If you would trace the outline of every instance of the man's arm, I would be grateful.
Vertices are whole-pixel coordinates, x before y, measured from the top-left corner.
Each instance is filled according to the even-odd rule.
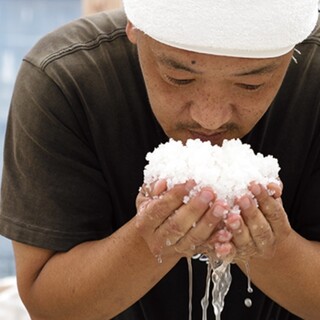
[[[320,311],[320,307],[319,303],[320,299],[320,282],[319,278],[320,270],[320,243],[308,241],[293,231],[289,238],[284,242],[278,246],[274,256],[269,261],[262,258],[255,258],[250,261],[250,271],[253,282],[273,300],[277,302],[285,308],[305,320],[315,320],[319,319]]]
[[[159,264],[137,232],[133,219],[110,237],[102,240],[83,243],[64,253],[55,253],[49,250],[42,249],[15,242],[14,247],[16,259],[18,284],[21,297],[33,320],[51,319],[62,320],[91,320],[110,319],[131,305],[143,295],[163,277],[177,262],[177,258],[167,259]]]
[[[320,270],[320,243],[308,241],[295,232],[290,226],[280,198],[281,193],[278,189],[273,197],[262,186],[252,185],[251,190],[256,199],[257,203],[250,197],[245,196],[239,200],[241,211],[241,216],[235,217],[230,217],[227,223],[233,231],[233,242],[237,250],[237,262],[240,268],[246,273],[245,261],[249,262],[250,276],[254,284],[268,296],[286,309],[304,319],[309,320],[315,320],[319,318],[320,310],[320,282],[319,278]]]
[[[18,283],[20,294],[33,320],[104,320],[114,317],[134,303],[155,285],[182,257],[200,253],[206,244],[210,243],[209,248],[214,248],[214,243],[219,240],[220,233],[215,233],[215,229],[221,222],[223,216],[216,213],[219,204],[210,205],[216,196],[209,190],[204,190],[185,204],[183,200],[190,190],[190,183],[179,185],[168,191],[164,182],[157,183],[147,196],[140,194],[137,198],[137,215],[130,221],[109,237],[102,240],[83,243],[64,253],[58,253],[25,245],[15,242],[14,247],[16,259]]]

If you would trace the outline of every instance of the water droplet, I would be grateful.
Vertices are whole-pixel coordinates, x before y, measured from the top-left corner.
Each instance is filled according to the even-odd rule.
[[[167,239],[166,242],[166,246],[171,246],[172,243],[171,243],[170,239]]]
[[[252,293],[253,291],[251,284],[250,271],[248,260],[246,263],[245,261],[245,265],[247,276],[247,291],[248,293]]]
[[[244,302],[245,306],[249,308],[252,306],[252,300],[248,298],[246,298]]]
[[[219,267],[223,264],[223,261],[219,259],[215,260],[214,260],[212,264],[213,269],[215,269]]]
[[[160,265],[163,261],[161,255],[156,255],[157,260]]]

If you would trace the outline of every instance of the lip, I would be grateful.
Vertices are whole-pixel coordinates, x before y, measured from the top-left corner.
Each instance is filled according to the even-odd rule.
[[[222,131],[217,131],[212,133],[208,133],[193,131],[189,130],[190,136],[191,134],[192,139],[199,139],[204,142],[206,141],[210,141],[213,144],[221,144],[224,139],[225,139],[226,133],[227,132],[226,130]]]

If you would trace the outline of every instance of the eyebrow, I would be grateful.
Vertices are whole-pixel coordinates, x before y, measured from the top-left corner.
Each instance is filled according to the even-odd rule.
[[[188,72],[197,74],[201,74],[203,72],[198,71],[183,63],[172,58],[168,57],[163,54],[159,55],[156,56],[161,64],[174,69],[179,70],[187,71]]]
[[[279,64],[274,62],[267,65],[253,69],[237,73],[234,74],[234,76],[241,76],[258,75],[267,74],[272,72],[278,68]]]
[[[173,68],[177,70],[181,70],[196,74],[202,74],[203,72],[196,70],[185,64],[163,54],[158,54],[160,55],[156,55],[158,59],[161,64],[171,68]],[[273,62],[267,65],[259,67],[249,70],[243,71],[236,73],[233,74],[233,76],[240,77],[242,76],[259,75],[271,73],[279,67],[279,63]]]

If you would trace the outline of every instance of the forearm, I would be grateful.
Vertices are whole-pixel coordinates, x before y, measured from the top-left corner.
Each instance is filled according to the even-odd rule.
[[[249,263],[250,267],[250,275],[253,282],[258,287],[272,299],[291,312],[306,320],[315,320],[319,318],[320,310],[320,280],[319,276],[320,272],[320,244],[308,241],[292,231],[290,237],[279,246],[272,259],[252,258]],[[246,273],[244,266],[241,262],[239,265]]]
[[[135,302],[151,288],[174,266],[177,260],[167,258],[160,264],[150,252],[147,246],[137,233],[133,220],[109,238],[99,241],[84,243],[66,253],[62,253],[52,256],[30,286],[29,292],[22,293],[29,310],[34,320],[51,319],[68,320],[75,319],[96,320],[112,318]]]
[[[187,203],[183,202],[184,197],[189,194],[193,181],[178,185],[167,191],[165,181],[160,181],[146,194],[140,192],[137,198],[137,215],[129,222],[108,238],[98,241],[94,241],[80,244],[68,252],[55,254],[51,251],[18,244],[15,245],[18,281],[21,295],[31,315],[33,320],[104,320],[112,318],[133,304],[146,293],[183,257],[191,256],[201,252],[203,247],[212,250],[215,246],[217,236],[214,232],[221,224],[224,209],[221,204],[209,205],[215,196],[211,190],[203,190],[196,195]],[[162,262],[157,262],[160,257]]]

